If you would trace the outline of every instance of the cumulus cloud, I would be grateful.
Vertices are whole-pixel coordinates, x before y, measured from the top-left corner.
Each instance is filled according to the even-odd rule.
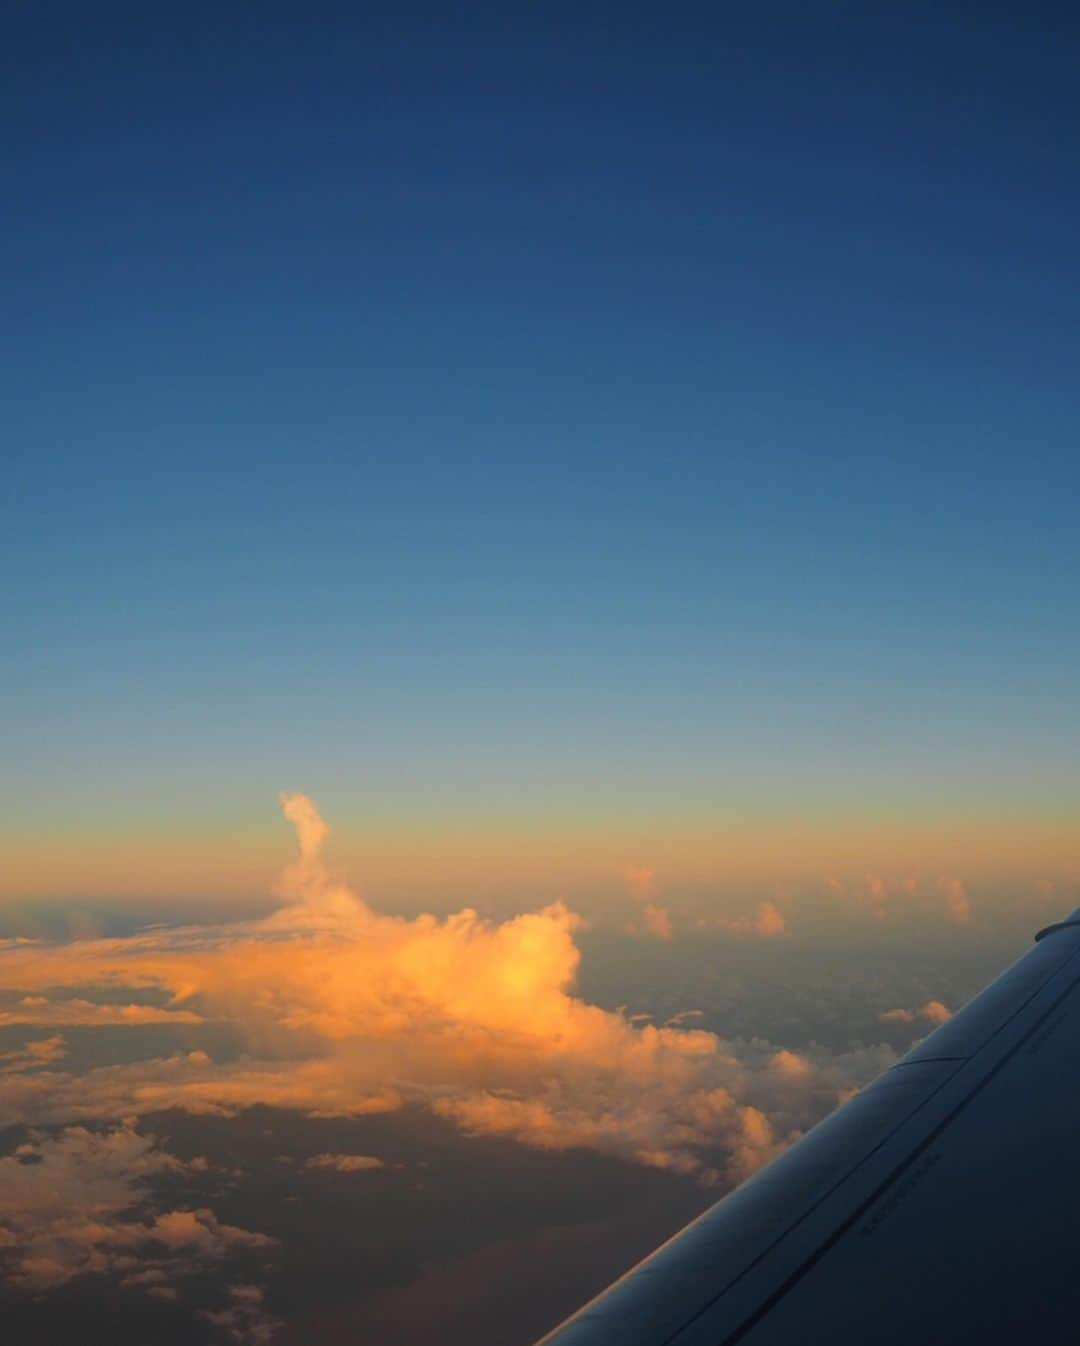
[[[773,937],[784,935],[787,930],[785,918],[774,902],[764,900],[758,907],[751,924],[752,933],[764,937]]]
[[[766,900],[759,903],[753,915],[731,918],[720,918],[715,923],[721,928],[739,935],[748,935],[769,938],[781,936],[787,934],[787,925],[785,917],[774,901]]]
[[[29,1041],[18,1048],[0,1053],[0,1074],[15,1074],[45,1066],[64,1057],[67,1053],[67,1044],[62,1036],[56,1035],[48,1038]]]
[[[869,873],[864,876],[862,887],[858,891],[858,896],[860,900],[877,921],[884,921],[886,914],[886,906],[890,891],[889,881],[884,876]]]
[[[673,939],[673,924],[668,909],[656,901],[657,891],[655,871],[650,868],[639,866],[627,866],[623,873],[628,897],[642,904],[640,915],[631,919],[626,926],[627,932],[638,937],[649,937],[667,940]]]
[[[956,877],[947,879],[943,883],[947,914],[950,920],[958,924],[965,924],[971,921],[974,914],[972,904],[966,890],[966,886],[962,879]]]
[[[202,1316],[240,1346],[264,1346],[271,1341],[283,1323],[265,1311],[262,1304],[264,1293],[260,1286],[241,1283],[229,1286],[229,1303],[225,1308],[215,1311],[204,1311]]]
[[[868,872],[857,880],[845,881],[835,876],[824,879],[826,889],[837,898],[851,902],[856,909],[882,923],[904,918],[943,919],[959,925],[970,924],[974,918],[974,906],[963,878],[908,875],[886,875]]]
[[[669,911],[663,906],[651,902],[644,904],[639,921],[632,921],[627,927],[630,934],[669,940],[673,939],[673,927]]]
[[[916,1009],[897,1008],[883,1012],[878,1016],[882,1021],[909,1024],[922,1022],[935,1026],[942,1024],[952,1017],[952,1013],[941,1001],[931,1000]]]
[[[442,920],[428,914],[411,919],[379,915],[328,867],[323,851],[329,829],[309,798],[284,794],[281,807],[296,827],[300,851],[281,879],[281,909],[266,919],[221,926],[147,930],[126,938],[11,947],[0,951],[0,988],[22,996],[26,1014],[58,1002],[89,1019],[103,989],[111,1002],[137,991],[166,997],[168,1014],[225,1021],[244,1043],[244,1054],[219,1062],[201,1050],[77,1073],[54,1069],[18,1070],[3,1079],[0,1102],[8,1116],[37,1124],[124,1118],[167,1107],[228,1114],[260,1102],[320,1116],[356,1116],[419,1101],[471,1133],[510,1135],[539,1148],[589,1147],[652,1166],[696,1174],[704,1181],[744,1176],[889,1062],[880,1057],[778,1054],[766,1044],[733,1042],[673,1020],[660,1027],[588,1003],[574,992],[580,957],[575,938],[581,920],[561,903],[495,923],[467,908]],[[770,937],[785,933],[784,915],[768,901],[736,926],[739,932]],[[647,899],[642,910],[655,935],[671,935],[664,911]],[[67,1001],[36,1003],[45,991],[73,993]],[[644,894],[654,880],[635,879]]]
[[[593,1148],[658,1168],[693,1175],[707,1185],[741,1180],[775,1157],[814,1122],[896,1059],[890,1048],[865,1049],[835,1057],[820,1053],[814,1058],[770,1050],[767,1044],[716,1040],[717,1051],[702,1055],[700,1071],[687,1071],[682,1095],[675,1088],[621,1089],[614,1080],[587,1099],[564,1081],[552,1079],[526,1098],[503,1090],[437,1100],[434,1109],[469,1133],[505,1135],[540,1149]],[[702,1155],[723,1156],[720,1168],[710,1165]]]
[[[376,1170],[384,1168],[385,1164],[383,1160],[375,1156],[359,1154],[329,1153],[322,1153],[307,1159],[304,1164],[305,1169],[329,1169],[344,1173]]]
[[[116,1274],[130,1287],[154,1288],[227,1260],[238,1249],[269,1249],[275,1242],[267,1236],[220,1222],[211,1209],[154,1209],[153,1183],[161,1176],[183,1174],[186,1166],[128,1125],[100,1132],[73,1125],[54,1135],[36,1131],[10,1155],[0,1159],[0,1189],[5,1194],[0,1217],[0,1248],[4,1248],[7,1277],[15,1286],[34,1291],[50,1289],[85,1273]]]
[[[630,865],[624,869],[624,877],[628,894],[635,899],[643,902],[653,899],[656,895],[655,871],[647,867]]]
[[[775,1052],[769,1059],[768,1068],[782,1078],[791,1079],[805,1079],[813,1074],[813,1065],[806,1057],[790,1050],[782,1049]]]
[[[728,1174],[738,1179],[753,1171],[780,1149],[769,1121],[755,1107],[736,1104],[730,1092],[722,1087],[695,1091],[689,1105],[677,1119],[644,1104],[620,1111],[583,1107],[556,1086],[549,1089],[546,1097],[525,1098],[489,1093],[470,1097],[436,1100],[435,1111],[457,1123],[467,1134],[508,1136],[536,1148],[554,1150],[585,1147],[611,1152],[650,1166],[696,1176],[711,1184],[721,1177],[715,1169],[704,1166],[692,1147],[725,1147],[729,1154]],[[752,1150],[756,1159],[751,1164],[748,1157]],[[677,1133],[679,1144],[670,1143]]]

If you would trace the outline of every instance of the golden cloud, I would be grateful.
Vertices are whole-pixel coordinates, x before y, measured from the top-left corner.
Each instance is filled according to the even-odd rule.
[[[120,1005],[95,1003],[79,998],[51,1002],[43,996],[27,996],[22,999],[14,1009],[0,1012],[0,1027],[24,1025],[41,1026],[129,1026],[155,1024],[196,1024],[204,1022],[203,1017],[188,1010],[177,1011],[139,1004]]]
[[[573,992],[581,956],[574,939],[581,920],[561,902],[502,922],[485,921],[469,907],[444,919],[429,915],[408,919],[378,914],[326,865],[323,850],[329,830],[310,798],[283,795],[282,808],[297,830],[299,854],[280,880],[281,908],[267,919],[223,925],[150,930],[128,938],[85,940],[65,945],[21,944],[0,948],[0,989],[22,996],[10,1022],[96,1024],[136,1022],[198,1026],[205,1019],[227,1024],[245,1046],[239,1059],[216,1061],[204,1050],[74,1074],[40,1059],[3,1077],[0,1102],[9,1117],[40,1124],[124,1118],[167,1107],[231,1113],[258,1102],[320,1115],[359,1115],[419,1100],[469,1133],[507,1135],[539,1148],[586,1146],[652,1166],[699,1174],[703,1181],[745,1176],[887,1063],[889,1048],[837,1057],[776,1054],[759,1043],[738,1044],[674,1020],[659,1028],[588,1003]],[[762,903],[744,933],[782,935],[785,919],[773,903]],[[671,935],[662,909],[647,901],[644,912],[656,935]],[[114,1001],[135,992],[167,1002],[159,1010]],[[642,898],[651,890],[652,874],[636,870]]]
[[[941,1001],[931,1000],[915,1010],[897,1008],[883,1012],[878,1017],[883,1021],[910,1024],[920,1020],[934,1026],[938,1026],[952,1017],[952,1013]]]

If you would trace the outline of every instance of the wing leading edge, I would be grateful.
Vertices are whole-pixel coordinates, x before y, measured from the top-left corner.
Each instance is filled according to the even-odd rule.
[[[1039,932],[1033,947],[963,1009],[779,1158],[723,1199],[545,1338],[537,1346],[777,1346],[783,1343],[872,1339],[877,1343],[1070,1342],[1080,1339],[1080,951],[1080,908],[1068,919]]]

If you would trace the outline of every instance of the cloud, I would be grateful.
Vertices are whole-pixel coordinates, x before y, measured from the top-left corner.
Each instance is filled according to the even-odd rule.
[[[94,1003],[83,999],[74,999],[52,1002],[41,996],[27,996],[22,999],[14,1009],[0,1012],[0,1027],[27,1025],[83,1026],[169,1024],[198,1024],[203,1022],[203,1017],[188,1010],[171,1010],[138,1004],[119,1005]]]
[[[886,905],[889,894],[889,884],[887,879],[880,875],[869,873],[864,876],[863,886],[857,895],[877,921],[884,921],[886,914]]]
[[[259,921],[148,930],[120,939],[13,946],[0,951],[0,987],[24,997],[15,1013],[65,1013],[109,1023],[118,997],[151,991],[167,998],[167,1013],[228,1024],[244,1050],[219,1061],[203,1050],[75,1072],[40,1068],[9,1074],[0,1085],[0,1106],[9,1117],[38,1125],[123,1119],[170,1107],[229,1115],[259,1102],[319,1116],[356,1116],[420,1102],[470,1133],[510,1135],[539,1149],[584,1146],[645,1164],[698,1175],[705,1182],[746,1175],[889,1062],[881,1056],[778,1055],[768,1044],[735,1042],[672,1020],[661,1028],[588,1003],[574,992],[581,954],[574,939],[581,920],[561,902],[499,922],[485,921],[469,907],[448,917],[389,918],[374,911],[323,860],[328,828],[309,798],[282,795],[282,808],[297,830],[299,854],[281,878],[281,909]],[[777,905],[764,901],[753,915],[731,924],[740,933],[773,938],[786,930]],[[642,914],[655,936],[671,936],[666,913],[648,900]],[[72,992],[72,999],[40,1001],[45,990]]]
[[[656,902],[657,892],[655,871],[650,868],[639,866],[627,866],[624,871],[624,879],[629,897],[642,905],[640,916],[632,919],[626,925],[626,932],[637,937],[671,940],[673,936],[673,924],[668,909]]]
[[[931,921],[944,919],[957,925],[968,925],[974,920],[975,910],[965,881],[959,877],[923,877],[913,874],[889,875],[867,872],[860,879],[846,882],[835,876],[824,878],[825,888],[835,897],[852,905],[856,910],[880,923],[917,920]]]
[[[643,907],[640,920],[631,921],[627,927],[627,932],[638,937],[650,937],[670,941],[673,937],[673,927],[668,909],[649,901]]]
[[[898,1008],[882,1012],[878,1017],[883,1021],[910,1024],[920,1021],[936,1026],[940,1025],[952,1017],[952,1013],[941,1001],[931,1000],[915,1010]]]
[[[776,904],[768,899],[759,903],[753,915],[729,919],[720,919],[717,923],[720,927],[736,934],[757,936],[767,938],[782,936],[787,933],[786,919]]]
[[[204,1311],[202,1317],[219,1329],[231,1340],[244,1346],[266,1346],[284,1324],[278,1319],[267,1313],[262,1306],[264,1292],[259,1286],[240,1283],[229,1287],[230,1302],[225,1308],[217,1311]]]
[[[768,1068],[782,1078],[791,1079],[805,1079],[813,1074],[813,1065],[806,1057],[792,1051],[781,1049],[774,1053],[769,1059]]]
[[[833,1056],[819,1051],[805,1056],[774,1050],[762,1042],[725,1041],[703,1033],[716,1047],[703,1050],[696,1067],[674,1073],[670,1082],[646,1077],[637,1088],[612,1076],[587,1093],[575,1087],[575,1081],[551,1078],[528,1096],[497,1090],[435,1100],[434,1110],[457,1123],[466,1133],[508,1135],[536,1148],[554,1150],[584,1147],[615,1154],[638,1163],[696,1176],[707,1185],[741,1180],[774,1157],[813,1123],[897,1058],[888,1046]]]
[[[956,878],[950,878],[943,882],[946,904],[946,911],[949,919],[958,924],[966,924],[972,920],[974,914],[972,904],[967,894],[965,885],[962,879]]]
[[[251,1058],[217,1064],[204,1052],[197,1051],[127,1064],[97,1067],[80,1074],[55,1071],[37,1071],[6,1079],[0,1089],[0,1100],[9,1118],[36,1125],[57,1125],[69,1120],[112,1121],[175,1107],[196,1114],[230,1116],[259,1104],[294,1110],[316,1117],[354,1117],[396,1110],[406,1099],[400,1091],[387,1087],[366,1089],[333,1058],[286,1062]]]
[[[774,902],[764,901],[759,906],[753,924],[753,933],[763,937],[776,937],[786,933],[786,920]]]
[[[374,1156],[359,1154],[323,1153],[307,1159],[304,1164],[305,1169],[330,1169],[344,1173],[375,1170],[385,1168],[384,1161]]]
[[[51,1289],[85,1273],[116,1274],[130,1287],[152,1287],[227,1260],[239,1249],[269,1249],[275,1241],[262,1234],[221,1223],[210,1208],[155,1210],[154,1180],[184,1174],[185,1165],[156,1146],[154,1139],[126,1125],[101,1132],[74,1125],[55,1135],[35,1131],[12,1154],[0,1159],[0,1189],[5,1194],[0,1217],[0,1244],[10,1255],[8,1278],[15,1286],[32,1291]]]
[[[285,870],[275,892],[288,904],[269,921],[273,924],[286,928],[294,924],[310,929],[322,926],[334,927],[370,915],[369,909],[347,884],[328,869],[323,858],[323,848],[330,831],[311,799],[300,793],[282,792],[279,798],[283,813],[296,829],[299,852],[297,860]]]
[[[67,1053],[67,1044],[62,1036],[57,1035],[48,1038],[29,1041],[19,1048],[0,1053],[0,1074],[13,1074],[45,1066],[64,1057]]]
[[[655,871],[651,868],[635,866],[627,866],[624,871],[624,877],[628,894],[634,899],[643,902],[652,900],[656,895]]]

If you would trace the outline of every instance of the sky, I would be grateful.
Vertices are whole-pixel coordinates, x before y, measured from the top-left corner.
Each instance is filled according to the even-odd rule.
[[[4,560],[5,841],[14,856],[6,896],[107,896],[133,854],[132,891],[254,897],[284,860],[267,805],[283,787],[316,794],[351,840],[394,837],[432,852],[431,870],[397,879],[394,900],[432,900],[441,835],[472,836],[479,882],[489,845],[613,835],[612,864],[641,827],[663,836],[694,828],[703,884],[724,866],[716,829],[781,835],[805,822],[853,836],[880,825],[1006,832],[1034,864],[1040,827],[1071,826],[1076,814],[1075,427],[1077,25],[1057,7],[644,6],[154,6],[41,4],[15,14],[3,56],[7,142]],[[1052,870],[1076,864],[1076,846],[1060,838],[1047,857]]]
[[[353,1343],[359,1330],[386,1346],[521,1346],[785,1146],[934,1027],[1080,899],[1077,381],[1080,22],[1061,5],[279,4],[44,3],[9,15],[0,59],[5,193],[0,587],[0,1101],[14,1124],[0,1132],[0,1302],[27,1341],[61,1345],[90,1317],[110,1323],[111,1343]]]

